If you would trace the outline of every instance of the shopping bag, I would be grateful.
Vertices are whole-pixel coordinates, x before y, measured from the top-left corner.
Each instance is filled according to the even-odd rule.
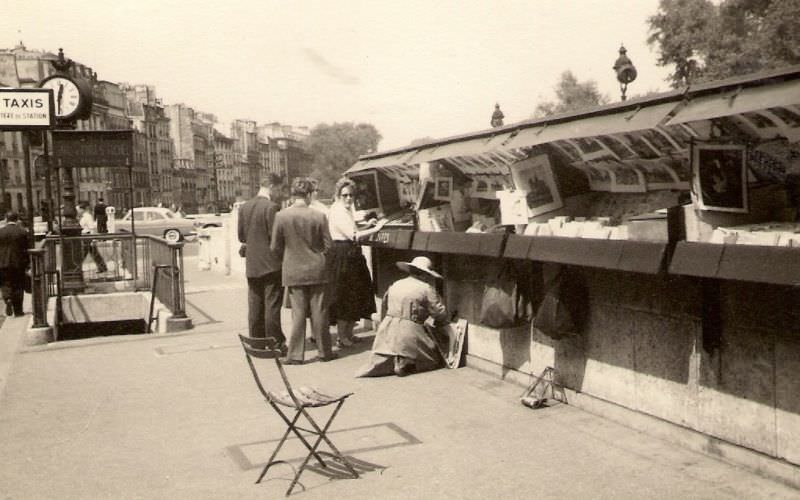
[[[494,276],[489,278],[484,288],[478,322],[483,325],[495,328],[509,328],[525,322],[530,319],[531,314],[530,296],[523,292],[524,287],[522,281],[529,278],[528,274],[520,270],[511,261],[504,261],[499,264],[499,269]]]

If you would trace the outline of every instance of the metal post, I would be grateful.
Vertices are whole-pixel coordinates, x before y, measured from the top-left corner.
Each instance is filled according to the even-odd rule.
[[[62,265],[63,287],[66,292],[81,292],[85,287],[82,270],[83,254],[83,242],[78,238],[68,238],[62,240],[61,248],[62,254]],[[59,158],[58,163],[64,175],[63,190],[63,219],[60,226],[60,233],[64,236],[79,236],[82,231],[77,219],[77,214],[75,206],[75,186],[73,180],[73,167],[63,167]]]
[[[47,308],[48,288],[47,282],[45,276],[45,250],[41,248],[28,249],[31,265],[31,276],[32,282],[31,286],[33,307],[33,328],[43,328],[48,326],[46,315]]]
[[[185,305],[184,303],[185,297],[184,298],[183,268],[178,266],[179,262],[182,266],[183,261],[182,256],[183,242],[169,244],[171,256],[172,274],[172,289],[174,309],[173,318],[186,318]]]
[[[54,215],[52,195],[51,159],[49,152],[49,143],[52,136],[50,130],[43,132],[43,140],[45,164],[45,195],[47,210],[47,231],[51,234],[53,231],[53,219]]]
[[[128,170],[129,186],[131,206],[130,211],[131,229],[131,233],[133,236],[133,267],[132,274],[134,286],[135,288],[138,275],[137,240],[135,230],[135,201],[134,197],[133,174],[132,176],[133,167],[130,159],[126,159],[126,162]]]
[[[29,239],[28,246],[32,249],[34,241],[34,225],[32,183],[32,176],[31,169],[32,169],[29,132],[22,132],[22,143],[24,158],[25,177],[26,199],[27,204],[26,223],[28,225]]]

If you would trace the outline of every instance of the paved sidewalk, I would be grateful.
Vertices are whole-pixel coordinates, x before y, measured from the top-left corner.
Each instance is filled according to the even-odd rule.
[[[282,430],[279,420],[260,399],[235,335],[246,329],[246,291],[243,277],[226,278],[196,271],[188,258],[187,306],[196,328],[179,334],[121,336],[80,340],[26,348],[17,342],[25,326],[22,318],[10,318],[0,331],[0,498],[171,498],[281,498],[293,473],[289,465],[276,466],[263,484],[253,484]],[[683,449],[563,404],[533,411],[516,402],[521,389],[471,369],[445,370],[403,378],[356,379],[351,376],[367,358],[365,343],[341,352],[341,360],[286,367],[294,381],[355,393],[335,421],[333,439],[344,453],[357,461],[361,479],[338,479],[307,470],[294,494],[301,498],[393,498],[416,499],[453,498],[800,498],[800,492],[744,470]],[[283,456],[297,461],[303,456],[294,441]],[[358,335],[371,339],[370,331]]]

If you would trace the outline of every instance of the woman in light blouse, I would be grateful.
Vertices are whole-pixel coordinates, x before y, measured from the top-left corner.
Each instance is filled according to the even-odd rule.
[[[355,183],[347,178],[342,178],[336,184],[334,192],[335,200],[330,208],[328,216],[329,227],[332,243],[330,258],[332,272],[331,301],[329,309],[330,320],[336,322],[338,335],[337,345],[341,348],[351,345],[359,339],[352,336],[355,322],[362,318],[369,319],[376,311],[373,284],[358,242],[380,230],[385,223],[385,219],[379,222],[375,219],[370,220],[370,227],[359,231],[355,221],[354,197],[356,193]]]

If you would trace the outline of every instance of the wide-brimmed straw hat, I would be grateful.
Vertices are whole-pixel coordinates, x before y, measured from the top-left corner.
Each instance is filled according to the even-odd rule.
[[[414,258],[411,262],[397,262],[396,264],[398,268],[407,273],[412,274],[415,272],[423,273],[438,279],[442,279],[443,277],[432,269],[432,261],[427,257],[423,256],[419,256]]]

